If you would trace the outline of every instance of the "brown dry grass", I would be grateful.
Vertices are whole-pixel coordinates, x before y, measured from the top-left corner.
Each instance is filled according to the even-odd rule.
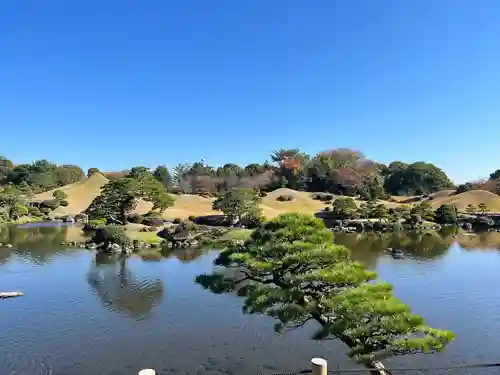
[[[261,206],[264,216],[271,218],[286,212],[297,212],[313,214],[327,207],[325,203],[311,198],[312,193],[297,191],[285,188],[281,188],[269,193],[262,200]],[[68,207],[60,207],[53,212],[56,216],[75,215],[83,211],[89,206],[93,199],[101,193],[101,187],[110,181],[100,173],[95,173],[89,178],[83,181],[60,188],[68,195]],[[434,200],[430,201],[431,205],[436,208],[443,204],[456,204],[461,211],[469,204],[477,205],[484,202],[491,211],[500,212],[500,196],[483,190],[476,190],[456,195],[450,195],[451,189],[433,194]],[[220,213],[212,209],[213,198],[206,198],[194,195],[175,195],[176,200],[174,206],[166,210],[164,214],[164,218],[177,218],[186,219],[191,215],[198,216],[216,214]],[[135,211],[137,213],[147,213],[153,205],[144,201],[140,201]],[[34,200],[52,199],[53,190],[35,196]],[[281,202],[275,199],[281,195],[291,195],[294,199],[289,202]],[[393,202],[380,201],[388,207],[396,207],[401,204]],[[403,201],[411,197],[393,197],[394,200]],[[354,200],[358,206],[364,202]]]
[[[460,210],[464,210],[469,204],[477,206],[481,203],[485,203],[489,210],[493,212],[500,212],[500,196],[484,190],[472,190],[460,194],[448,196],[441,198],[435,199],[430,202],[433,208],[437,208],[443,204],[452,204],[456,206]]]
[[[175,195],[175,202],[174,206],[167,209],[163,216],[166,218],[176,218],[187,219],[190,215],[199,216],[216,214],[220,214],[220,212],[212,210],[212,205],[213,199],[201,197],[202,196],[182,194],[184,195]],[[149,211],[152,207],[152,203],[140,200],[135,211],[137,213],[143,214]]]
[[[422,201],[419,196],[391,196],[391,200],[397,203],[406,204],[419,203]],[[430,194],[431,197],[435,199],[439,199],[444,198],[449,196],[455,192],[455,190],[443,190],[438,192]]]
[[[58,216],[69,215],[75,215],[85,210],[89,206],[93,199],[99,195],[101,191],[101,187],[108,183],[110,181],[100,173],[95,173],[90,177],[83,181],[65,186],[58,189],[51,190],[37,195],[32,199],[36,201],[53,199],[53,192],[56,190],[60,190],[67,194],[68,207],[59,207],[53,213]]]

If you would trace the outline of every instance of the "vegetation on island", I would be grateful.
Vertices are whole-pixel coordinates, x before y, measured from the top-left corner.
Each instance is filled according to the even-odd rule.
[[[86,173],[76,165],[58,165],[42,159],[29,164],[17,164],[4,157],[0,157],[0,189],[17,189],[17,206],[4,199],[0,204],[2,221],[7,222],[69,216],[87,212],[92,220],[112,217],[121,222],[126,222],[135,215],[148,213],[150,221],[171,218],[217,214],[221,212],[229,217],[228,223],[234,223],[258,225],[262,214],[272,218],[283,212],[321,213],[340,220],[361,220],[378,219],[382,221],[414,224],[421,222],[454,223],[453,214],[441,214],[440,205],[455,206],[458,211],[484,215],[489,211],[499,211],[500,198],[481,189],[486,189],[494,193],[500,193],[500,172],[493,172],[488,181],[471,182],[456,187],[441,169],[432,164],[423,162],[407,163],[396,161],[386,165],[369,159],[358,151],[347,149],[335,149],[310,155],[298,149],[281,149],[270,154],[269,161],[240,166],[231,162],[219,167],[212,167],[203,161],[178,165],[170,170],[162,164],[151,170],[144,167],[135,167],[125,171],[102,172],[97,168],[90,168]],[[251,196],[252,208],[243,210],[242,217],[234,211],[247,204],[238,197]],[[420,213],[423,203],[427,203],[432,207]],[[461,191],[470,194],[462,200]],[[186,199],[188,195],[197,195],[196,199]],[[90,191],[85,187],[88,180]]]
[[[152,211],[161,213],[174,204],[174,198],[166,192],[164,185],[152,176],[148,168],[142,167],[135,167],[126,175],[116,180],[111,181],[102,188],[101,195],[95,198],[86,211],[90,219],[96,219],[113,217],[124,223],[129,215],[136,207],[138,201],[140,198],[153,204]]]
[[[376,281],[377,273],[366,270],[363,265],[352,260],[347,248],[333,243],[333,237],[321,221],[308,215],[296,214],[285,214],[261,225],[243,245],[234,246],[222,251],[215,261],[215,265],[222,267],[213,273],[197,276],[197,282],[214,293],[236,292],[245,299],[244,311],[251,314],[263,314],[278,319],[274,329],[279,332],[301,327],[310,321],[315,321],[320,326],[313,338],[320,340],[338,338],[349,347],[349,356],[369,365],[374,361],[394,355],[440,352],[456,337],[452,332],[429,327],[420,316],[411,313],[410,308],[393,295],[391,285]]]

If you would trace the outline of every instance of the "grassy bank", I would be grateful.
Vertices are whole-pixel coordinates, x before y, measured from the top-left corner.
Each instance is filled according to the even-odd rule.
[[[156,232],[149,232],[131,231],[127,231],[127,236],[132,240],[137,240],[142,241],[147,244],[159,244],[164,240],[158,236]]]
[[[243,241],[247,240],[250,236],[252,232],[252,230],[248,229],[230,229],[229,231],[222,235],[219,239],[221,241],[226,241],[239,240]]]

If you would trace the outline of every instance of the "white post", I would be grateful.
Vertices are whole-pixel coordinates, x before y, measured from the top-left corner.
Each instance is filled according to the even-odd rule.
[[[325,359],[321,358],[314,358],[311,360],[312,368],[312,375],[327,375],[327,362]]]
[[[155,370],[151,369],[144,369],[138,372],[140,373],[137,375],[154,375],[156,374]]]

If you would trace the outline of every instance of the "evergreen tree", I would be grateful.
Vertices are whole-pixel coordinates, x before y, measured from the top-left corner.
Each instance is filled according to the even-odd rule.
[[[278,320],[275,329],[279,332],[303,326],[307,321],[316,321],[320,328],[314,335],[315,339],[338,338],[349,347],[348,355],[366,364],[393,355],[441,352],[446,345],[454,339],[454,333],[429,327],[420,316],[411,313],[409,307],[393,295],[391,285],[375,281],[377,276],[375,272],[368,271],[359,263],[352,260],[348,249],[333,243],[333,236],[324,226],[323,222],[311,216],[296,213],[282,215],[263,224],[253,232],[250,239],[242,246],[232,247],[220,253],[215,262],[216,266],[224,266],[223,271],[197,276],[197,282],[215,293],[236,291],[245,299],[244,312],[268,315]]]

